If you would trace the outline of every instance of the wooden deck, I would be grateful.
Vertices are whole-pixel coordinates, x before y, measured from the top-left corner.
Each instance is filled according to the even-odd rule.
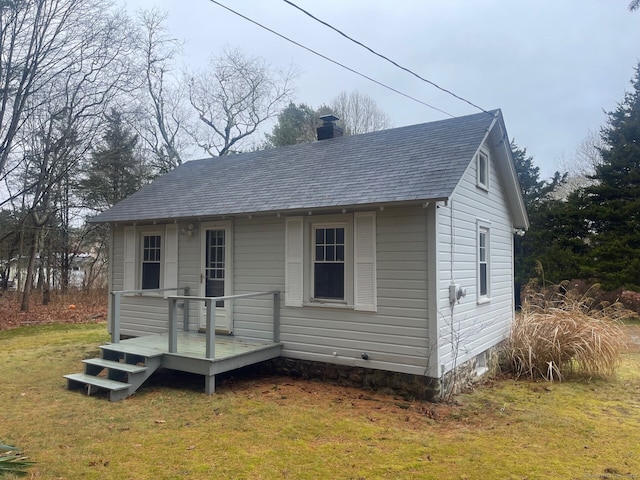
[[[122,340],[120,336],[120,309],[122,296],[141,294],[150,290],[112,291],[112,311],[110,322],[112,342],[100,346],[102,353],[101,358],[83,360],[85,367],[84,373],[64,375],[69,389],[78,390],[86,387],[89,396],[94,388],[109,391],[109,399],[115,402],[131,395],[159,368],[164,368],[203,375],[205,380],[205,393],[212,394],[215,390],[215,375],[278,357],[282,347],[279,341],[279,315],[280,291],[250,293],[219,297],[197,297],[186,295],[188,288],[179,288],[185,295],[168,296],[168,328],[165,334],[148,335]],[[228,335],[215,335],[215,301],[230,301],[264,296],[273,296],[273,329],[271,333],[272,341],[245,338]],[[203,302],[206,306],[205,333],[194,332],[189,325],[188,302]],[[184,302],[181,332],[178,327],[178,301]],[[162,294],[173,288],[153,290]]]
[[[105,344],[100,347],[103,351],[115,352],[149,358],[161,356],[160,367],[197,374],[205,375],[205,390],[209,393],[213,393],[215,388],[214,381],[214,375],[275,358],[280,355],[281,343],[242,340],[232,336],[222,335],[215,335],[215,349],[213,358],[206,358],[206,335],[194,332],[180,332],[177,336],[177,352],[169,353],[169,338],[168,334],[146,336],[122,340],[118,343]]]

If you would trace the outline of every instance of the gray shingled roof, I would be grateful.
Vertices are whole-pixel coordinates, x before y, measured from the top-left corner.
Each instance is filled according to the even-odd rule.
[[[499,110],[491,114],[482,113],[440,121],[315,142],[236,155],[189,161],[94,218],[93,222],[144,221],[259,213],[309,210],[321,208],[442,199],[449,198],[480,145]]]

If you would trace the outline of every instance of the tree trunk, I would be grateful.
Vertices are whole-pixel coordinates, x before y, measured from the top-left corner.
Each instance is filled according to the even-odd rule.
[[[35,267],[35,263],[37,248],[37,235],[34,235],[29,251],[29,258],[27,268],[26,276],[22,298],[21,309],[22,312],[28,312],[30,307],[30,303],[33,286],[33,279]]]

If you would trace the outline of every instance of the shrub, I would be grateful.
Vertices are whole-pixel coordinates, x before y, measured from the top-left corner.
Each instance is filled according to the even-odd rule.
[[[578,373],[591,376],[606,377],[614,374],[625,346],[624,337],[619,320],[628,316],[628,312],[618,303],[596,302],[588,290],[584,295],[566,289],[567,283],[541,292],[529,292],[526,297],[520,314],[516,316],[506,348],[506,359],[509,367],[516,377],[527,376],[531,378],[543,378],[551,381],[555,379],[562,380],[570,373]],[[594,285],[592,294],[599,288]]]
[[[0,476],[7,474],[11,474],[17,476],[24,476],[27,474],[27,470],[33,463],[17,449],[11,446],[0,444]]]

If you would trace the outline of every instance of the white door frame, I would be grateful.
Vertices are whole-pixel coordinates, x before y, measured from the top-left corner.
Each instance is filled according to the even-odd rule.
[[[233,265],[232,261],[233,257],[233,230],[231,221],[218,221],[216,222],[206,222],[201,224],[200,229],[201,240],[200,265],[200,290],[199,295],[206,296],[206,276],[205,267],[206,263],[207,231],[214,230],[225,230],[225,259],[224,296],[233,295]],[[230,334],[233,330],[233,306],[231,301],[224,301],[224,307],[216,307],[216,331]],[[205,308],[203,305],[199,310],[198,321],[200,331],[206,327],[206,321]]]

